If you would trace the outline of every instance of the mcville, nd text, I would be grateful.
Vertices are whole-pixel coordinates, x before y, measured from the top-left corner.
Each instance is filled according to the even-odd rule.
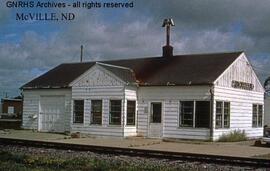
[[[16,13],[16,20],[21,21],[35,21],[54,21],[63,20],[70,21],[75,19],[75,14],[73,13]]]

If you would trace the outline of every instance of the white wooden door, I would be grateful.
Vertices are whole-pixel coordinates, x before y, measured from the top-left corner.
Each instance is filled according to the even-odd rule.
[[[150,117],[149,121],[150,121],[149,125],[148,136],[152,138],[158,138],[162,137],[163,132],[162,117],[162,103],[160,102],[152,102],[151,105],[150,114],[149,118]]]
[[[49,132],[63,132],[65,131],[64,126],[64,115],[65,109],[64,100],[64,96],[42,96],[40,100],[40,110],[39,121],[40,125],[39,129],[40,131]]]

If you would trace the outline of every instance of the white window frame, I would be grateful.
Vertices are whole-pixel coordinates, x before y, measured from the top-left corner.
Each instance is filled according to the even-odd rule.
[[[262,104],[255,103],[253,104],[252,105],[252,128],[262,128],[263,126],[263,119],[264,115],[263,117],[264,113],[264,105]],[[256,116],[257,120],[256,125],[253,125],[253,107],[255,104],[257,108],[256,111]],[[262,106],[262,116],[261,123],[262,123],[260,127],[259,125],[259,106]]]
[[[84,111],[85,105],[85,100],[83,99],[73,99],[73,105],[72,103],[73,107],[72,110],[73,108],[72,114],[73,112],[73,124],[84,124],[85,120],[84,118],[85,116],[85,109]],[[83,101],[83,117],[81,118],[83,118],[82,122],[75,122],[75,101]]]
[[[10,114],[15,114],[15,107],[13,106],[8,106],[8,110],[7,113]]]
[[[195,100],[180,100],[179,103],[179,111],[178,113],[179,119],[178,123],[180,128],[195,128],[195,116],[196,108],[196,104]],[[182,115],[181,111],[182,105],[181,107],[181,102],[193,102],[193,111],[192,122],[192,126],[185,126],[181,125],[182,120],[181,113]]]
[[[199,101],[205,101],[211,103],[210,101],[211,100],[181,100],[179,101],[178,116],[178,127],[181,128],[187,128],[202,129],[209,129],[210,127],[209,125],[209,128],[200,127],[196,127],[196,102]],[[193,122],[192,126],[182,126],[181,123],[181,102],[193,102],[193,119],[192,124]],[[211,104],[210,105],[210,113],[211,111]],[[210,124],[210,120],[212,119],[208,118],[210,119],[209,122]],[[211,118],[211,113],[210,116]]]
[[[90,119],[90,124],[93,125],[98,125],[99,126],[103,124],[103,100],[101,99],[92,99],[91,98],[90,103],[91,107],[90,105],[91,111],[90,110],[91,114]],[[92,106],[93,102],[92,104],[93,101],[101,101],[101,123],[100,124],[94,123],[93,122],[93,116],[92,109],[93,111]]]
[[[131,100],[127,99],[126,102],[126,126],[135,126],[136,124],[136,120],[137,106],[137,101],[135,100]],[[134,124],[128,124],[128,101],[130,101],[135,102],[135,106],[134,117]]]
[[[215,111],[215,128],[218,129],[229,129],[231,125],[230,118],[231,120],[231,103],[228,101],[216,100]],[[217,127],[216,123],[217,109],[216,111],[217,107],[217,103],[219,102],[222,103],[222,104],[221,108],[222,106],[221,113],[222,111],[221,122],[221,127]],[[224,123],[224,115],[225,117],[224,112],[224,107],[225,105],[223,104],[227,103],[229,104],[229,119],[228,123],[229,121],[229,125],[228,127],[226,126],[225,128]]]
[[[122,124],[122,120],[123,118],[122,119],[123,115],[122,117],[123,111],[123,104],[124,106],[123,101],[122,99],[110,99],[109,102],[109,125],[112,126],[121,126]],[[112,124],[111,121],[111,101],[120,101],[121,103],[120,118],[120,124]]]

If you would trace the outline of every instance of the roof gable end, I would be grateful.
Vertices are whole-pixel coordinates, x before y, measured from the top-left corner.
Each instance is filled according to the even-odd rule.
[[[125,81],[124,81],[111,72],[109,71],[105,68],[98,64],[93,65],[91,68],[81,75],[76,79],[69,84],[70,87],[86,87],[105,86],[121,86],[125,84]]]
[[[231,88],[233,88],[232,86],[232,82],[234,81],[246,83],[250,84],[254,86],[253,91],[262,92],[264,92],[264,89],[257,76],[252,66],[244,53],[241,53],[237,59],[217,78],[214,82],[215,85],[220,86]]]

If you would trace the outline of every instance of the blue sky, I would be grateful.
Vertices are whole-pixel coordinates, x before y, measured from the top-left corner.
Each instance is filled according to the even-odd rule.
[[[111,1],[106,0],[97,2],[134,2],[134,8],[130,9],[75,9],[71,8],[63,9],[40,9],[38,8],[10,9],[6,7],[7,0],[1,0],[0,6],[0,97],[7,92],[9,96],[15,96],[20,93],[19,87],[39,75],[64,62],[78,62],[80,54],[80,45],[83,44],[85,48],[84,55],[84,61],[102,60],[151,56],[159,56],[161,53],[161,48],[164,43],[164,31],[161,25],[163,19],[170,17],[174,19],[176,24],[172,31],[172,42],[176,54],[205,53],[216,52],[236,51],[241,50],[245,51],[253,66],[262,81],[270,75],[270,24],[269,22],[270,10],[269,11],[270,1],[266,0],[255,1],[253,0],[222,0],[218,1],[214,0],[169,0],[165,1],[161,0],[150,0],[146,1],[140,0],[129,1],[125,0]],[[76,16],[75,20],[70,22],[64,21],[55,22],[33,21],[28,22],[15,20],[15,14],[18,12],[31,13],[38,12],[47,13],[54,12],[58,13],[65,12],[73,12]],[[60,2],[74,2],[64,0]],[[59,2],[55,0],[53,2]]]

